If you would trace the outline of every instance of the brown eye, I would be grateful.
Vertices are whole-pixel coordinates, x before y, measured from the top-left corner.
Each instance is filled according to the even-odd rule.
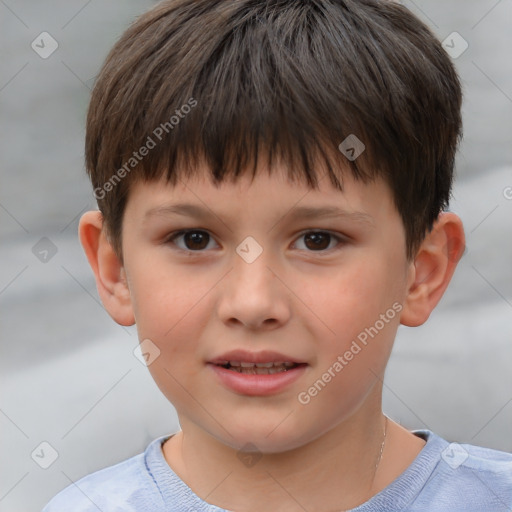
[[[204,249],[207,245],[209,239],[209,235],[204,232],[189,232],[184,235],[185,246],[192,250],[197,250]]]
[[[209,234],[205,231],[199,230],[188,230],[186,231],[181,231],[172,236],[168,241],[171,242],[178,246],[181,249],[185,251],[202,251],[207,248],[209,242],[211,238]],[[184,243],[177,243],[175,242],[180,239],[182,239]]]
[[[314,250],[319,248],[320,250],[325,249],[329,246],[330,239],[330,235],[326,233],[318,233],[316,232],[305,235],[306,245],[309,248]]]
[[[299,238],[299,240],[304,240],[305,251],[313,252],[326,252],[331,249],[336,248],[337,245],[342,245],[343,239],[328,232],[322,231],[309,231],[303,233]],[[338,242],[332,245],[333,241]],[[300,246],[299,249],[303,249]]]

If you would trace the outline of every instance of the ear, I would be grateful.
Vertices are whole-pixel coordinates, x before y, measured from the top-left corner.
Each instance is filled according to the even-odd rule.
[[[79,237],[90,265],[94,273],[98,292],[104,306],[112,318],[120,325],[129,326],[135,323],[130,293],[127,282],[125,271],[106,236],[103,227],[103,217],[100,211],[89,211],[82,216],[79,223]]]
[[[432,229],[427,235],[417,252],[414,260],[411,264],[408,285],[407,295],[404,301],[404,307],[399,321],[404,325],[412,327],[422,325],[429,317],[432,311],[440,300],[450,282],[456,267],[465,250],[465,237],[462,222],[458,216],[450,212],[440,214]]]

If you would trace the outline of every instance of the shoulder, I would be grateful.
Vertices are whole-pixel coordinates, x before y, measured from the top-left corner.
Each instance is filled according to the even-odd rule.
[[[158,505],[162,504],[158,488],[145,463],[145,453],[141,453],[120,463],[92,473],[71,484],[54,497],[46,506],[42,512],[89,512],[101,510],[103,512],[137,512],[141,510],[159,510]],[[161,440],[155,440],[150,446]]]
[[[459,510],[471,511],[492,510],[512,510],[512,454],[501,451],[465,444],[443,442],[439,460],[422,491],[413,504],[420,510],[424,506],[435,503],[438,511]],[[431,434],[440,440],[438,436]]]

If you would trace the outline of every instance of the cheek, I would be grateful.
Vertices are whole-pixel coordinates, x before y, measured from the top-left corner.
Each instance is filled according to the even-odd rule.
[[[373,261],[360,261],[331,271],[321,282],[317,278],[314,284],[310,281],[305,280],[301,287],[307,300],[304,301],[317,316],[315,317],[326,333],[332,340],[338,340],[350,341],[366,328],[372,326],[401,296],[398,292],[397,280],[389,270],[393,267],[384,259]]]
[[[358,406],[373,386],[382,378],[393,345],[393,341],[399,324],[399,313],[401,309],[399,289],[396,284],[397,277],[390,272],[392,265],[382,257],[373,261],[360,260],[337,270],[326,279],[322,288],[313,288],[310,284],[307,290],[322,322],[315,319],[315,325],[310,324],[317,344],[318,363],[310,379],[313,394],[320,388],[322,397],[319,401],[312,397],[311,404],[316,403],[311,409],[320,407],[318,412],[326,415],[324,404],[328,403],[331,410],[343,414]],[[316,301],[311,295],[316,293]]]
[[[158,357],[148,368],[155,382],[166,397],[177,405],[188,402],[189,396],[184,390],[194,393],[195,382],[192,373],[197,370],[197,365],[202,363],[198,354],[206,321],[210,316],[206,312],[208,293],[212,285],[200,279],[191,280],[184,274],[167,276],[154,274],[145,271],[141,273],[139,281],[135,280],[133,299],[139,341],[149,339],[158,347],[159,353]]]
[[[132,300],[139,334],[144,338],[149,338],[170,347],[174,339],[180,340],[185,336],[188,340],[187,345],[193,344],[195,339],[191,334],[201,329],[201,322],[204,318],[200,311],[204,306],[204,298],[213,286],[212,277],[203,279],[193,276],[191,272],[178,272],[167,265],[154,262],[151,266],[156,270],[144,269],[132,276]],[[167,269],[164,273],[157,269]]]
[[[198,385],[193,375],[201,362],[199,351],[205,324],[209,317],[205,310],[207,306],[207,294],[212,286],[200,279],[190,280],[185,274],[169,276],[158,275],[150,276],[144,271],[139,287],[135,282],[135,295],[134,304],[139,340],[149,339],[158,347],[159,355],[148,368],[155,382],[163,394],[180,410],[190,408],[190,394],[199,396]]]

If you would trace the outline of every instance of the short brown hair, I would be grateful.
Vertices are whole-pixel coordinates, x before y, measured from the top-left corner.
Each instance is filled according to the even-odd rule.
[[[207,162],[213,183],[220,183],[229,176],[234,179],[252,167],[254,176],[258,158],[263,154],[270,167],[276,156],[286,162],[290,177],[316,189],[319,180],[314,164],[322,157],[332,184],[342,191],[341,168],[350,168],[355,178],[367,181],[380,176],[388,183],[405,228],[408,258],[412,256],[428,230],[449,201],[456,149],[461,136],[461,86],[452,62],[428,27],[401,4],[387,0],[165,0],[137,19],[114,46],[103,65],[93,90],[87,119],[86,164],[111,243],[121,259],[122,221],[131,182],[164,178],[174,185],[178,179],[194,174],[200,160]],[[355,161],[347,158],[337,146],[353,133],[367,148]]]

